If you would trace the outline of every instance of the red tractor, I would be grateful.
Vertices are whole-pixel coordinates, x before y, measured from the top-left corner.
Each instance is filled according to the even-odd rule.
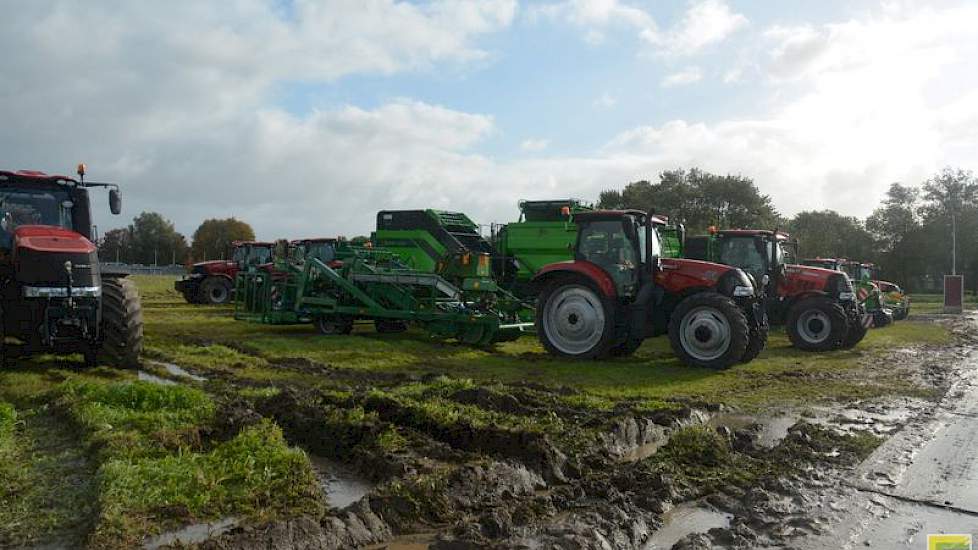
[[[88,188],[108,187],[110,211],[117,215],[121,210],[121,200],[117,184],[84,182],[84,165],[78,165],[78,179],[35,171],[0,171],[0,305],[3,313],[0,328],[0,362],[13,355],[50,354],[81,354],[88,367],[102,361],[119,366],[137,365],[142,346],[143,330],[141,305],[136,286],[124,273],[102,272],[92,238],[92,221]]]
[[[573,260],[549,264],[541,269],[532,280],[540,292],[537,302],[536,321],[538,335],[545,348],[552,354],[583,359],[627,355],[635,351],[645,338],[668,333],[674,353],[686,364],[714,368],[726,368],[736,363],[751,361],[766,343],[767,323],[756,285],[744,271],[734,267],[694,260],[662,258],[659,231],[664,221],[639,210],[606,210],[575,213],[578,231]]]
[[[233,294],[235,277],[239,271],[250,266],[257,266],[271,263],[274,243],[251,241],[234,241],[232,245],[228,260],[210,260],[193,264],[188,275],[175,282],[175,289],[182,294],[188,303],[209,304],[225,304],[230,302]]]
[[[712,230],[710,235],[686,238],[684,251],[685,257],[714,261],[743,269],[760,281],[766,295],[766,310],[773,324],[784,324],[790,340],[795,347],[809,351],[825,351],[840,348],[851,348],[861,341],[872,321],[872,316],[866,315],[856,300],[851,280],[845,273],[823,268],[788,263],[785,247],[790,243],[788,235],[779,231],[734,229],[730,230]]]

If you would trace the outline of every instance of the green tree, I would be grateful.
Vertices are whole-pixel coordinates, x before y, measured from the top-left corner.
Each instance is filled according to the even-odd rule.
[[[799,254],[801,258],[816,257],[837,257],[872,261],[876,260],[875,242],[872,235],[856,217],[844,216],[833,210],[800,212],[788,222],[788,230],[793,238],[799,240]]]
[[[671,220],[684,223],[692,234],[705,232],[710,225],[726,228],[737,227],[772,227],[779,224],[780,217],[768,196],[760,193],[752,179],[737,175],[715,175],[696,168],[680,169],[661,173],[657,184],[644,180],[630,183],[621,190],[606,190],[600,194],[598,204],[600,208],[635,208],[669,216]]]
[[[116,228],[105,233],[98,244],[98,252],[100,260],[104,262],[121,262],[126,263],[131,262],[132,250],[132,237],[128,228]]]
[[[128,231],[131,237],[131,259],[132,263],[149,264],[160,264],[183,263],[186,259],[188,249],[185,237],[175,230],[174,224],[156,212],[143,212],[133,219],[133,223],[129,226]]]
[[[232,242],[237,241],[249,241],[255,239],[255,234],[251,226],[245,222],[232,217],[225,219],[207,219],[197,228],[193,235],[192,254],[196,260],[201,260],[222,258],[226,256]]]

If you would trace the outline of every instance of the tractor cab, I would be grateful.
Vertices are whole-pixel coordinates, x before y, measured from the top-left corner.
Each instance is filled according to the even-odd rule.
[[[640,211],[595,211],[579,213],[575,219],[578,226],[578,238],[575,250],[575,260],[589,262],[601,268],[611,276],[618,296],[635,296],[643,280],[642,273],[652,271],[647,266],[653,266],[661,251],[661,244],[656,227],[665,223]]]
[[[231,262],[235,263],[239,269],[245,269],[252,267],[268,264],[272,262],[273,243],[250,241],[236,241],[232,243],[232,248],[230,256]]]
[[[776,287],[784,282],[787,272],[787,266],[792,263],[797,242],[789,240],[789,235],[780,231],[739,229],[729,230],[719,230],[711,227],[710,235],[690,238],[686,240],[686,257],[714,261],[718,263],[739,267],[750,275],[762,290],[771,295],[776,295]]]

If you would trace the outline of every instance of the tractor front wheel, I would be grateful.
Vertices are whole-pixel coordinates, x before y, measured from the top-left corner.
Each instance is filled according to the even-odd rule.
[[[866,335],[868,331],[868,324],[865,325],[861,322],[860,315],[855,315],[850,318],[846,334],[840,347],[843,349],[850,349],[856,346]]]
[[[791,308],[787,316],[786,327],[789,338],[794,346],[805,351],[829,351],[837,348],[842,345],[847,333],[849,323],[845,312],[841,306],[827,297],[816,296],[801,300]]]
[[[537,301],[536,326],[539,339],[549,353],[577,359],[592,359],[607,356],[614,340],[614,309],[609,300],[600,294],[593,284],[582,278],[562,278],[552,282],[544,288]]]
[[[765,323],[757,326],[750,329],[748,345],[744,355],[741,360],[741,363],[748,363],[755,359],[766,346],[768,339],[769,329],[769,325]]]
[[[143,318],[140,298],[135,283],[127,278],[107,278],[102,280],[102,339],[100,349],[101,360],[109,364],[121,367],[134,367],[139,365],[139,357],[143,344]],[[86,363],[95,358],[86,355]]]
[[[216,305],[225,304],[230,301],[232,290],[232,285],[230,281],[225,278],[214,276],[206,279],[202,284],[200,288],[200,296],[202,303]]]
[[[675,354],[687,365],[719,369],[724,369],[741,361],[747,351],[750,340],[750,329],[746,315],[734,301],[727,297],[714,292],[701,292],[691,295],[680,302],[670,316],[668,331],[671,345]]]

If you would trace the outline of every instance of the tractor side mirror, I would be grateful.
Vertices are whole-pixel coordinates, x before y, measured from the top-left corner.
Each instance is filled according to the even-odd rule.
[[[121,197],[120,193],[118,189],[111,189],[109,192],[109,202],[110,210],[113,215],[119,215],[121,212]]]

